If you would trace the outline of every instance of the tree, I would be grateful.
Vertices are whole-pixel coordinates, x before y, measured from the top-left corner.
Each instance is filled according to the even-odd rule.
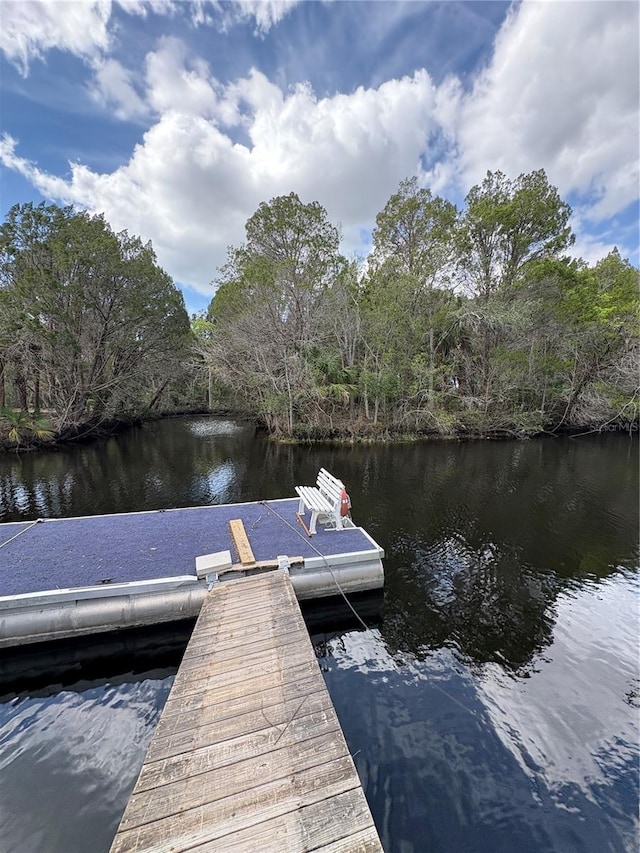
[[[639,409],[638,351],[639,272],[615,250],[590,269],[584,266],[565,292],[561,308],[564,328],[564,340],[569,368],[566,375],[564,407],[559,423],[596,424],[611,420],[629,423],[637,418]]]
[[[408,276],[413,283],[415,296],[432,286],[443,277],[451,260],[453,231],[456,223],[456,207],[443,198],[433,197],[429,188],[419,188],[417,178],[413,177],[402,181],[397,192],[389,200],[382,211],[376,216],[376,226],[373,232],[373,244],[372,261],[374,266],[379,267],[384,263],[391,261],[396,273]]]
[[[127,413],[137,413],[159,399],[158,391],[180,369],[179,357],[188,344],[189,324],[182,297],[167,274],[158,267],[152,247],[126,232],[114,233],[102,217],[74,212],[71,207],[14,205],[0,231],[0,289],[5,316],[3,323],[18,343],[13,353],[13,372],[20,408],[27,411],[30,399],[37,411],[42,400],[50,410],[59,431]]]
[[[591,268],[562,254],[574,240],[568,225],[570,210],[540,170],[511,181],[497,171],[469,193],[466,210],[458,215],[454,207],[411,179],[403,181],[376,218],[372,251],[364,268],[348,262],[338,253],[338,234],[318,204],[305,205],[293,194],[263,203],[248,221],[246,244],[231,250],[200,336],[199,349],[220,394],[261,419],[274,434],[322,436],[417,431],[520,434],[566,426],[631,423],[638,413],[637,271],[615,252]]]
[[[544,169],[521,175],[513,182],[501,172],[488,172],[481,185],[472,187],[466,198],[466,211],[462,217],[458,234],[459,265],[474,293],[486,300],[496,291],[512,286],[528,264],[547,258],[558,257],[575,241],[568,223],[571,212],[570,206],[560,199],[557,189],[549,184]]]
[[[214,383],[213,372],[210,365],[206,365],[202,356],[202,350],[206,348],[212,341],[215,330],[215,324],[210,321],[204,312],[191,317],[191,330],[196,343],[196,351],[197,359],[195,373],[196,377],[204,370],[206,374],[207,402],[207,408],[211,411],[213,407]]]
[[[453,255],[453,240],[457,214],[455,206],[440,197],[433,197],[429,188],[420,188],[415,177],[401,182],[398,192],[393,195],[376,218],[369,280],[366,292],[368,315],[368,340],[376,349],[376,356],[371,349],[371,361],[391,367],[381,385],[393,393],[407,392],[414,398],[412,407],[419,419],[423,402],[431,409],[434,402],[437,348],[444,343],[446,336],[442,321],[452,297],[447,288]],[[396,333],[390,337],[385,330],[385,322],[377,322],[384,317],[392,321]],[[428,363],[421,355],[428,348]],[[376,337],[384,349],[373,343]],[[378,371],[378,378],[383,380],[383,374]]]
[[[201,349],[216,378],[236,395],[250,399],[266,422],[277,432],[285,425],[286,433],[292,433],[296,415],[312,395],[313,373],[307,357],[326,332],[320,330],[318,307],[340,268],[338,253],[339,232],[329,223],[325,209],[316,202],[304,205],[295,193],[263,203],[246,223],[246,245],[231,250],[228,261],[216,282],[218,289],[208,311],[208,318],[215,326],[211,343]]]
[[[474,330],[481,348],[479,378],[485,413],[491,405],[493,380],[497,372],[492,367],[492,352],[504,350],[501,336],[502,322],[496,322],[495,313],[504,315],[504,306],[488,303],[495,298],[507,300],[517,297],[516,288],[531,265],[549,259],[556,259],[575,241],[568,223],[571,212],[569,205],[562,201],[556,188],[549,184],[543,169],[510,180],[501,172],[488,172],[481,185],[473,186],[466,198],[466,210],[460,220],[457,236],[458,267],[463,280],[479,304],[470,306]]]

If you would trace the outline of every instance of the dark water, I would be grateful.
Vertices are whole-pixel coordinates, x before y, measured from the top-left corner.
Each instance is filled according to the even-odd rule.
[[[252,429],[226,421],[200,418],[159,422],[97,445],[57,453],[0,457],[0,521],[136,510],[290,496],[296,483],[311,482],[322,464],[348,483],[355,518],[386,548],[386,587],[381,621],[369,632],[349,630],[317,637],[317,648],[328,685],[387,853],[447,853],[635,851],[638,845],[639,602],[638,547],[638,443],[620,435],[514,443],[425,444],[388,447],[324,448],[277,447],[256,436]],[[0,702],[0,851],[97,853],[107,851],[175,673],[175,661],[145,657],[142,664],[122,655],[120,671],[51,674],[63,683],[45,687],[41,670],[37,683]],[[36,666],[5,659],[5,671]]]

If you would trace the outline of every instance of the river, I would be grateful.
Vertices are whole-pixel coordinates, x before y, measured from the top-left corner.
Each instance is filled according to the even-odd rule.
[[[639,600],[638,545],[638,440],[619,434],[513,442],[426,443],[383,446],[296,447],[274,445],[246,425],[219,418],[192,417],[154,422],[99,443],[44,453],[0,456],[0,521],[119,512],[292,496],[294,484],[312,483],[321,464],[347,483],[355,518],[386,550],[383,612],[368,631],[351,629],[314,635],[321,666],[387,853],[529,853],[630,853],[638,847]],[[125,647],[92,672],[70,670],[0,696],[0,849],[5,853],[99,853],[108,850],[173,678],[184,638],[131,659]]]

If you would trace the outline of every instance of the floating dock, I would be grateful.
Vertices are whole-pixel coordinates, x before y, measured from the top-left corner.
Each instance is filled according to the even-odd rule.
[[[382,849],[361,785],[313,651],[289,575],[280,569],[262,575],[215,584],[208,593],[111,849],[111,853],[141,853],[145,851],[259,851],[263,853],[299,853],[303,851],[379,853]]]
[[[299,600],[379,589],[383,586],[382,548],[361,528],[351,524],[344,530],[333,530],[319,526],[317,534],[309,538],[297,518],[298,498],[203,507],[1,524],[0,529],[0,649],[197,617],[214,577],[197,578],[196,557],[228,550],[232,554],[233,571],[220,575],[220,583],[248,575],[287,557],[291,584]],[[230,522],[242,521],[247,543],[257,565],[253,567],[244,558]]]

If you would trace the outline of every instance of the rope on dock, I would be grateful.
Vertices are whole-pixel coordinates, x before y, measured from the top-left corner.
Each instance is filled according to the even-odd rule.
[[[25,528],[21,530],[16,534],[0,544],[0,548],[4,547],[24,533],[31,529],[35,525],[39,523],[44,522],[44,519],[38,518],[32,522]]]
[[[357,612],[347,597],[331,567],[325,555],[321,552],[295,527],[269,504],[266,500],[262,500],[260,503],[277,517],[297,535],[301,537],[324,562],[332,577],[340,593],[351,610],[354,615],[366,631],[372,631],[369,627]]]
[[[322,558],[330,573],[340,593],[349,607],[364,629],[374,636],[372,629],[368,626],[357,612],[341,587],[329,563],[324,555],[297,529],[291,524],[279,513],[274,508],[270,506],[266,500],[262,500],[261,503],[307,543],[317,555]],[[435,682],[431,682],[431,687],[437,690],[462,709],[474,715],[472,709],[466,706],[453,696],[446,690]],[[394,657],[391,655],[391,662],[397,673],[400,672],[400,667]]]

